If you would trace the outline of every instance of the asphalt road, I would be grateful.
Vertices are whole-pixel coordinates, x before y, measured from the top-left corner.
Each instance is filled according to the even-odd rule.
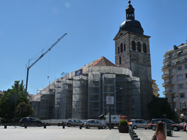
[[[141,140],[151,140],[152,136],[154,135],[155,131],[151,130],[147,130],[140,128],[136,129],[133,129]],[[166,140],[187,140],[187,133],[186,132],[181,130],[182,131],[173,131],[173,137],[167,136]]]

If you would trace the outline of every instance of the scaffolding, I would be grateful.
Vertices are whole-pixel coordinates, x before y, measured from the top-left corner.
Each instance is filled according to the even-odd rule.
[[[110,66],[96,66],[79,76],[72,76],[71,74],[60,79],[55,80],[48,88],[42,91],[36,96],[39,96],[38,101],[35,101],[35,103],[32,103],[34,107],[38,112],[35,114],[39,114],[39,118],[46,119],[66,119],[71,118],[88,119],[92,118],[93,119],[97,119],[102,114],[107,114],[107,110],[106,97],[109,96],[114,96],[114,103],[111,107],[111,114],[114,115],[123,114],[121,115],[126,115],[130,118],[141,118],[141,108],[140,85],[140,79],[136,77],[133,77],[131,71],[127,69],[123,68],[116,67]]]
[[[75,118],[83,119],[87,118],[87,111],[88,107],[87,109],[88,99],[88,79],[87,81],[88,77],[87,76],[79,75],[81,76],[77,76],[73,77],[73,87],[72,104],[72,117]]]
[[[102,106],[101,97],[102,99],[101,92],[101,73],[97,72],[92,72],[94,73],[89,73],[88,76],[88,118],[99,118],[97,117],[101,114]]]
[[[122,75],[117,75],[116,80],[116,96],[117,105],[116,107],[118,112],[121,114],[127,115],[130,118],[141,118],[141,108],[140,91],[140,82],[139,78],[133,77],[126,77]]]
[[[60,79],[56,79],[58,80],[55,80],[54,86],[55,90],[54,99],[54,119],[59,119],[59,113],[60,99],[60,95],[62,91],[62,85],[63,87],[62,82],[62,80]]]
[[[60,119],[64,119],[71,118],[72,116],[72,97],[73,85],[73,81],[71,80],[62,80],[62,91],[60,95],[60,100],[59,117]]]

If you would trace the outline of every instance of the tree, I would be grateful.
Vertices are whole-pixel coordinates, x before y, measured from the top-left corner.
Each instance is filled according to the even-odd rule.
[[[16,119],[19,120],[24,117],[30,116],[34,116],[34,111],[29,103],[21,102],[21,104],[20,102],[16,108]]]
[[[167,98],[159,98],[153,95],[152,97],[152,101],[148,104],[148,107],[151,119],[152,118],[163,118],[163,114],[166,114],[166,116],[169,120],[170,119],[174,120],[174,115],[176,120],[177,119],[176,117],[176,113],[172,110],[170,105],[169,104],[167,100]]]
[[[25,95],[25,89],[23,84],[23,80],[22,79],[21,84],[19,84],[20,81],[16,81],[14,82],[18,82],[18,95],[17,95],[17,91],[15,85],[12,85],[12,88],[7,90],[2,97],[0,101],[0,117],[3,118],[4,123],[5,122],[11,122],[14,117],[15,103],[16,105],[16,106],[21,102],[29,103],[28,102],[28,100],[26,96]],[[17,96],[17,98],[15,97]],[[15,100],[17,99],[17,101]]]

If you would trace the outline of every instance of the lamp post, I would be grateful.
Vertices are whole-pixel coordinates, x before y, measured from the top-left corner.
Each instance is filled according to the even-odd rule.
[[[16,93],[15,96],[15,103],[14,116],[14,124],[15,122],[16,110],[17,97],[18,93],[18,83],[20,82],[16,81],[15,82]]]
[[[172,102],[172,106],[174,113],[175,111],[174,106],[174,100],[172,100],[176,97],[179,97],[177,96],[173,96],[175,95],[171,96]],[[175,121],[175,113],[173,114],[173,118]]]

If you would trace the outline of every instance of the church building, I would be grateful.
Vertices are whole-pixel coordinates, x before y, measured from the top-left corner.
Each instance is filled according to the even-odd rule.
[[[126,10],[126,20],[121,25],[117,34],[114,39],[115,43],[115,64],[114,64],[104,57],[102,57],[56,80],[43,90],[38,93],[32,100],[31,104],[37,115],[41,119],[66,119],[70,118],[89,119],[98,119],[98,116],[102,114],[107,114],[108,99],[112,99],[111,110],[111,114],[114,115],[121,114],[133,119],[149,119],[148,104],[151,100],[151,96],[153,95],[152,85],[151,68],[150,51],[149,40],[150,36],[144,35],[144,31],[139,21],[135,20],[135,11],[130,0]]]
[[[126,9],[126,21],[123,22],[120,26],[120,28],[117,34],[114,39],[115,43],[115,65],[119,67],[126,68],[132,71],[132,75],[140,78],[140,84],[141,104],[142,118],[147,119],[149,118],[148,108],[147,104],[151,101],[151,97],[153,94],[152,85],[151,64],[150,55],[150,51],[149,40],[150,36],[144,35],[144,31],[139,21],[135,20],[135,10],[131,4],[131,1],[129,0],[129,4]]]

